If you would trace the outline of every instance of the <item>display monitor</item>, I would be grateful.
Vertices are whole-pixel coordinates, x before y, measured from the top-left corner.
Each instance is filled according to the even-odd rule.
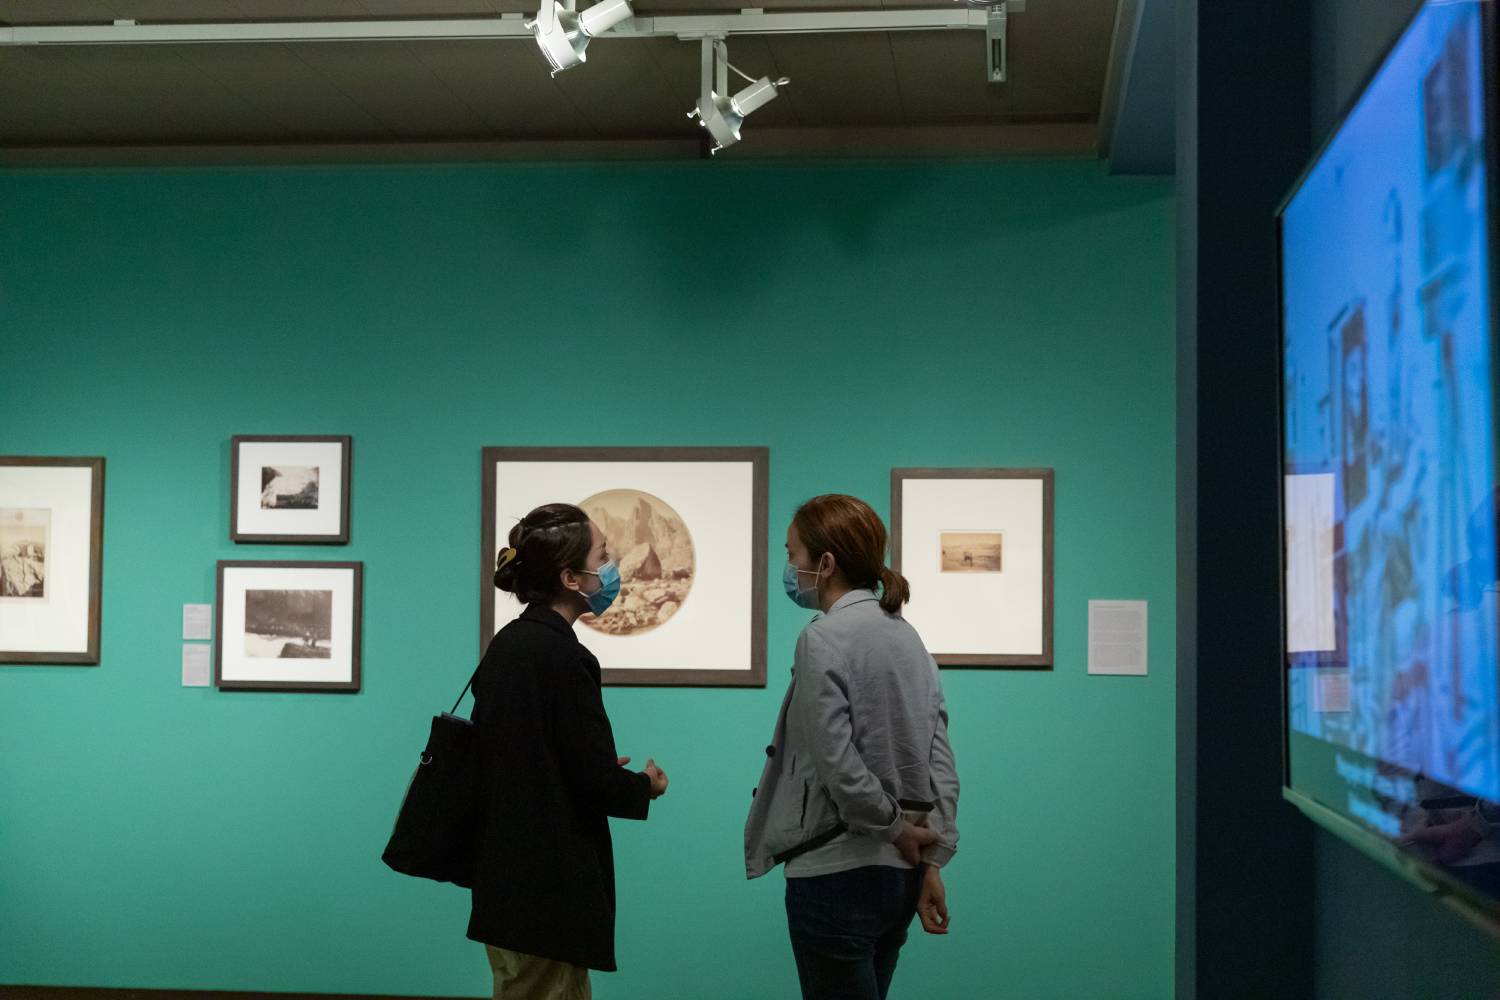
[[[1496,410],[1496,31],[1493,2],[1428,2],[1419,7],[1279,212],[1283,370],[1283,503],[1286,792],[1303,810],[1425,884],[1492,919],[1500,912],[1500,584],[1497,579]]]

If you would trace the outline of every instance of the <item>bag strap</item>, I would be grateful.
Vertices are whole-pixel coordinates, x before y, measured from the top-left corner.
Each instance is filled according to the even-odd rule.
[[[449,714],[456,714],[457,710],[464,698],[469,692],[480,668],[482,665],[482,660],[480,665],[476,667],[468,682],[459,696]]]

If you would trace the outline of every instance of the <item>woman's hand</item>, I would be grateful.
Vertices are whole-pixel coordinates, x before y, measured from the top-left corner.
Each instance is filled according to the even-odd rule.
[[[914,866],[921,862],[920,853],[922,848],[937,841],[938,837],[936,832],[926,827],[918,827],[904,820],[902,828],[893,843],[906,861]]]
[[[931,934],[948,934],[949,914],[946,902],[946,893],[939,869],[927,865],[923,872],[923,879],[917,909],[924,931]]]
[[[654,759],[649,759],[644,772],[650,778],[651,786],[650,795],[652,799],[658,798],[667,792],[668,782],[668,776],[655,764]]]

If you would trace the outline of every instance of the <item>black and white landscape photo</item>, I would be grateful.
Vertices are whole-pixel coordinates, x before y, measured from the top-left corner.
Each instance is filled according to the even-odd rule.
[[[333,592],[326,590],[247,590],[245,600],[245,655],[265,659],[331,658]]]
[[[264,510],[275,509],[319,509],[319,468],[315,466],[298,466],[280,465],[262,467],[260,507]]]

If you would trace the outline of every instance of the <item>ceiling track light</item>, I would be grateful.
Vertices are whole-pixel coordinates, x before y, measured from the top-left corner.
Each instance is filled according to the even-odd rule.
[[[1008,61],[1007,55],[1008,21],[1007,7],[1002,3],[987,6],[986,27],[986,76],[989,83],[1003,83],[1007,81]],[[974,4],[975,0],[969,0],[970,4]]]
[[[536,18],[525,22],[551,67],[553,76],[586,61],[585,50],[590,39],[633,17],[633,11],[628,0],[600,0],[581,13],[576,10],[576,0],[542,0]]]
[[[702,91],[697,106],[688,114],[688,118],[696,118],[714,142],[710,155],[739,141],[741,127],[746,117],[779,95],[778,89],[791,82],[784,76],[773,82],[769,77],[752,78],[728,62],[725,39],[704,37],[702,41]],[[728,91],[728,73],[730,69],[749,82],[748,86],[731,95]]]

